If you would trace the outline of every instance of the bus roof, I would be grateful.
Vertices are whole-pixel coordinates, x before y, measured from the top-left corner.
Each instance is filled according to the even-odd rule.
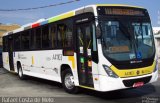
[[[41,19],[35,22],[31,23],[21,26],[21,28],[11,31],[8,32],[2,35],[4,36],[19,32],[25,30],[32,28],[33,28],[43,25],[54,22],[60,20],[68,18],[73,16],[76,15],[75,12],[81,10],[87,9],[87,8],[91,7],[95,8],[99,6],[106,6],[121,7],[127,7],[138,8],[145,9],[142,7],[134,6],[122,4],[93,4],[95,5],[90,5],[79,8],[65,13],[55,16],[52,17],[47,19]]]
[[[143,7],[135,6],[122,4],[96,4],[96,6],[107,6],[120,7],[127,7],[138,8],[145,9]]]

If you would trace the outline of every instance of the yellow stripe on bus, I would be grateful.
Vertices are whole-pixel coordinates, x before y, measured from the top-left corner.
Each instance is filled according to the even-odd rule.
[[[72,67],[74,70],[75,66],[75,61],[74,56],[68,56],[68,60],[72,62]]]
[[[74,16],[74,12],[70,12],[62,15],[56,16],[48,20],[50,21],[48,21],[49,23],[53,22],[67,18],[72,17],[70,16]]]
[[[79,87],[89,89],[94,90],[94,88],[85,86],[80,85]]]
[[[152,65],[147,67],[133,69],[129,69],[121,70],[118,69],[114,66],[113,65],[110,67],[118,76],[123,78],[128,77],[132,77],[139,76],[143,75],[150,74],[152,73],[156,65],[156,64],[155,60]]]
[[[34,57],[32,55],[32,66],[34,63]]]

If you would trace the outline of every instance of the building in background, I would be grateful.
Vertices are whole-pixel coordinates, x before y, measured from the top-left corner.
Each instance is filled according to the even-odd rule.
[[[155,39],[156,49],[159,60],[160,63],[160,27],[153,27],[153,31]]]
[[[0,67],[4,66],[2,64],[2,37],[4,33],[14,30],[21,27],[19,26],[21,25],[13,24],[6,24],[8,25],[0,23]]]
[[[153,27],[153,32],[156,36],[157,35],[159,34],[160,36],[160,27]]]
[[[20,25],[14,24],[1,24],[0,22],[0,48],[2,45],[2,38],[3,34],[9,31],[16,30],[14,29],[20,28]]]

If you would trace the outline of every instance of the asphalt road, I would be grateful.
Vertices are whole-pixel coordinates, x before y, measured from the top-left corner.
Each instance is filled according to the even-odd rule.
[[[78,94],[69,94],[64,91],[61,85],[61,84],[51,81],[40,79],[31,77],[27,77],[29,78],[25,80],[20,80],[18,76],[15,74],[10,73],[0,68],[0,97],[46,97],[53,97],[54,99],[54,103],[160,103],[160,77],[159,80],[157,82],[150,84],[148,84],[140,88],[127,90],[124,90],[109,92],[104,93],[92,91],[91,90],[81,89],[81,92]],[[0,98],[0,102],[2,102],[2,98]]]

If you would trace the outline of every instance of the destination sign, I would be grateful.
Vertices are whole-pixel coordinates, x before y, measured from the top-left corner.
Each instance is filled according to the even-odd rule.
[[[136,16],[145,16],[146,14],[145,10],[146,11],[145,9],[130,8],[120,8],[106,7],[99,7],[98,10],[98,14],[101,15],[121,15]]]
[[[143,11],[131,9],[125,9],[111,8],[106,9],[108,8],[105,9],[105,14],[114,15],[133,15],[144,16],[144,15]]]

